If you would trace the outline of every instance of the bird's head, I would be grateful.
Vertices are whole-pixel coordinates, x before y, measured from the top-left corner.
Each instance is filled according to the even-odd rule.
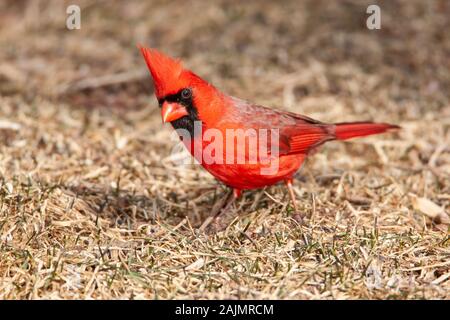
[[[147,48],[141,47],[141,51],[152,76],[155,90],[155,94],[161,109],[161,114],[163,122],[169,122],[176,128],[184,128],[191,131],[194,121],[203,121],[206,119],[213,120],[218,116],[217,101],[220,97],[219,91],[211,85],[189,70],[182,67],[181,61],[167,56],[156,50]]]

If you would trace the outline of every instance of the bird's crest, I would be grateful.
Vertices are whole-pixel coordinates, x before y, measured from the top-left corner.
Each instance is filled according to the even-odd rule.
[[[155,91],[157,97],[159,98],[169,94],[175,93],[185,86],[182,75],[185,71],[180,60],[169,57],[156,50],[139,46],[154,81]]]

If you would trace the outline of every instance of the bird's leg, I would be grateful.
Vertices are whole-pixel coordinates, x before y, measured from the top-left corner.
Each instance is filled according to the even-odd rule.
[[[235,189],[231,189],[226,196],[222,198],[219,202],[215,204],[210,215],[210,217],[215,217],[228,210],[229,208],[233,203],[239,196],[240,194],[240,190]]]
[[[227,195],[226,199],[223,203],[218,210],[213,210],[213,213],[205,221],[199,229],[205,230],[212,222],[214,226],[213,230],[217,232],[226,228],[226,225],[222,221],[222,216],[226,216],[229,212],[230,208],[237,198],[239,198],[241,194],[241,190],[233,188],[229,194]],[[210,229],[212,228],[207,228]]]
[[[294,219],[300,223],[302,223],[303,219],[301,214],[299,211],[296,201],[295,193],[294,192],[292,182],[294,181],[291,179],[286,179],[285,182],[290,196],[291,202],[295,212],[293,216]]]
[[[222,214],[227,212],[230,208],[230,207],[235,201],[235,200],[239,198],[241,194],[241,190],[233,188],[229,195],[228,196],[226,201],[224,205],[220,211],[215,215],[216,217]]]

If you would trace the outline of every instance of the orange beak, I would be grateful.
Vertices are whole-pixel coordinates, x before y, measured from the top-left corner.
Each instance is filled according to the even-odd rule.
[[[164,102],[162,107],[161,110],[161,114],[163,123],[171,122],[180,118],[184,116],[188,115],[188,113],[185,107],[177,103],[173,102]]]

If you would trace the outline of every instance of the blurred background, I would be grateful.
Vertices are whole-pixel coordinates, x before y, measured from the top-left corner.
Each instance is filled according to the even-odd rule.
[[[20,93],[30,99],[38,96],[63,100],[70,104],[92,107],[139,109],[146,103],[151,105],[152,100],[141,96],[151,97],[151,85],[142,70],[142,60],[135,45],[141,43],[182,58],[186,65],[227,91],[251,99],[280,103],[284,93],[297,101],[326,94],[342,100],[356,96],[371,107],[364,110],[352,105],[352,113],[368,113],[367,117],[373,116],[377,110],[395,108],[395,113],[406,120],[417,112],[439,112],[448,103],[446,94],[449,88],[449,42],[448,37],[449,5],[447,1],[288,1],[275,2],[271,1],[210,1],[206,2],[190,1],[109,1],[1,1],[1,55],[2,95],[9,96]],[[381,30],[368,30],[366,26],[367,7],[375,2],[380,6],[382,15]],[[66,29],[66,7],[71,4],[78,4],[81,10],[81,30]],[[374,88],[381,90],[395,102],[395,106],[388,106],[373,92]],[[324,106],[316,106],[323,109],[306,111],[333,113]],[[288,101],[286,108],[301,108]],[[115,82],[125,87],[119,89]],[[407,106],[414,100],[414,107]],[[135,85],[148,86],[139,89]]]
[[[62,243],[110,244],[112,239],[129,243],[165,230],[159,223],[175,226],[186,222],[198,227],[225,189],[198,166],[182,170],[167,160],[174,142],[169,141],[170,127],[162,125],[151,79],[137,47],[139,43],[183,59],[185,66],[227,93],[261,104],[307,115],[325,122],[368,120],[398,124],[404,129],[399,133],[359,140],[354,142],[329,144],[309,160],[297,179],[297,194],[304,213],[318,212],[325,226],[345,218],[372,227],[374,215],[380,224],[398,232],[436,228],[414,197],[422,197],[449,211],[450,133],[450,2],[445,0],[343,1],[310,0],[298,1],[80,1],[2,0],[0,6],[0,161],[2,216],[1,239],[10,239],[11,248],[3,253],[4,278],[12,281],[2,289],[7,297],[64,296],[57,281],[38,288],[31,278],[17,282],[21,273],[10,273],[10,265],[21,265],[11,253],[20,247],[38,256],[46,256],[45,248],[58,247]],[[242,199],[239,210],[253,218],[252,230],[268,223],[276,230],[287,227],[282,220],[288,215],[283,188],[277,186],[249,194]],[[124,285],[113,292],[97,283],[103,293],[86,286],[75,296],[119,297],[130,293]],[[66,7],[73,3],[81,8],[81,30],[68,30]],[[368,30],[366,7],[376,3],[381,9],[381,30]],[[238,297],[228,284],[213,297]],[[353,297],[371,297],[373,293],[355,288]],[[180,297],[174,291],[155,290],[163,297]],[[424,246],[442,243],[428,234]],[[83,250],[96,255],[97,245],[86,245]],[[170,267],[178,264],[169,257],[159,258]],[[152,275],[163,286],[167,278]],[[246,297],[270,297],[249,292]],[[164,245],[176,245],[181,240],[173,239]],[[446,293],[432,291],[436,297],[444,297]],[[279,212],[280,216],[260,214],[266,212]],[[431,278],[442,277],[442,269]],[[203,293],[192,293],[194,297],[204,297]],[[435,251],[432,259],[440,259]]]
[[[83,186],[93,180],[81,178],[98,169],[95,185],[107,186],[121,175],[118,168],[139,165],[138,173],[145,167],[156,180],[167,180],[164,161],[174,143],[168,143],[170,128],[162,126],[150,76],[137,47],[139,43],[183,59],[185,65],[227,93],[258,103],[299,113],[327,122],[366,120],[395,123],[404,127],[400,141],[368,149],[362,144],[355,144],[341,157],[326,153],[313,162],[320,168],[342,169],[375,156],[384,163],[400,160],[399,166],[421,168],[430,161],[436,165],[436,157],[448,155],[450,68],[450,4],[446,1],[378,1],[381,11],[381,30],[369,30],[366,25],[368,7],[373,1],[188,1],[2,1],[0,25],[0,118],[7,122],[1,132],[3,152],[2,174],[8,178],[34,172],[51,181],[62,181],[69,185]],[[81,29],[69,30],[66,26],[66,9],[72,3],[81,8]],[[143,177],[133,177],[130,181],[130,189],[138,181],[141,188],[148,188]],[[346,144],[331,144],[325,150],[340,150]],[[443,171],[448,173],[449,163],[438,158]],[[194,167],[195,175],[210,176]],[[389,151],[395,157],[389,160],[384,153]]]

